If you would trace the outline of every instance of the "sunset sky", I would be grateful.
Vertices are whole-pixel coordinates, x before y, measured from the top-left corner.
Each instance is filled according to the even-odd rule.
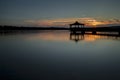
[[[59,26],[68,26],[68,24],[78,21],[87,25],[85,26],[107,26],[116,25],[120,25],[120,0],[0,0],[0,25],[8,25],[25,26]]]

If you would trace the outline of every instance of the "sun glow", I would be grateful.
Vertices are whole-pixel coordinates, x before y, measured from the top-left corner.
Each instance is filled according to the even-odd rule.
[[[94,26],[102,25],[104,23],[98,22],[94,22],[90,24]]]

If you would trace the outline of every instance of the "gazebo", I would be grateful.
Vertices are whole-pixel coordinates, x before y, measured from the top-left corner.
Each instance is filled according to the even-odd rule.
[[[76,23],[70,24],[70,28],[84,28],[84,25],[86,25],[78,22],[78,21],[74,22]]]

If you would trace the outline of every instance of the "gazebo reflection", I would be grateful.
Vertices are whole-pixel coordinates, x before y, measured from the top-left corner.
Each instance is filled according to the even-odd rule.
[[[72,40],[76,42],[83,40],[84,40],[84,34],[79,33],[73,34],[75,33],[70,33],[70,40]]]
[[[80,33],[70,33],[70,40],[71,40],[77,43],[77,42],[85,40],[88,41],[94,41],[100,39],[106,39],[119,40],[120,42],[120,35],[118,34],[94,34],[88,33],[84,34]]]

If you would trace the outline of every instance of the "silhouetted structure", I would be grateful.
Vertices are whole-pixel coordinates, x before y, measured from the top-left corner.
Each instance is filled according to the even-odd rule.
[[[79,33],[83,34],[87,32],[92,32],[92,34],[96,34],[98,32],[118,32],[120,36],[120,26],[116,26],[106,27],[84,27],[85,24],[79,23],[78,21],[74,22],[76,23],[70,24],[70,28],[69,28],[71,33]]]
[[[78,21],[74,22],[76,23],[70,24],[70,28],[84,28],[84,25],[86,25],[78,22]]]
[[[86,24],[80,23],[77,21],[74,23],[69,25],[70,27],[70,31],[74,33],[75,33],[79,30],[84,28],[84,25]],[[81,30],[81,34],[82,32],[84,35],[85,31]]]

